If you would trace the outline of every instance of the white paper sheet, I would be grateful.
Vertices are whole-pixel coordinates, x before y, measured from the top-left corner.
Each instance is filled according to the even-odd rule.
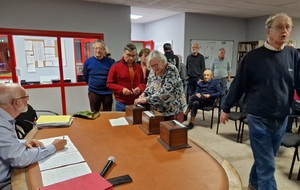
[[[77,151],[77,149],[73,143],[72,142],[70,138],[66,135],[67,136],[60,136],[44,139],[38,140],[42,142],[43,142],[45,146],[50,144],[56,139],[63,139],[63,138],[67,140],[67,143],[64,149],[64,150],[56,152],[55,154],[50,157],[55,157],[57,155],[70,153],[76,151]]]
[[[78,151],[76,151],[74,152],[63,154],[59,154],[51,156],[43,160],[38,162],[39,164],[40,171],[56,168],[63,166],[74,164],[86,161],[84,159]]]
[[[115,127],[113,126],[118,126],[129,125],[129,124],[125,118],[126,117],[120,117],[122,118],[112,119],[109,120],[112,126]]]
[[[43,184],[45,186],[49,185],[63,181],[80,176],[90,173],[91,173],[91,171],[88,165],[84,162],[85,163],[80,163],[63,167],[55,169],[43,171],[41,172]]]

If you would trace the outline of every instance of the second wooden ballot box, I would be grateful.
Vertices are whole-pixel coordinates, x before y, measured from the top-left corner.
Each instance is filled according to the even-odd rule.
[[[139,127],[148,135],[152,134],[156,134],[160,133],[160,122],[163,121],[164,121],[164,116],[159,112],[154,110],[152,111],[143,111],[142,114],[142,125]]]
[[[169,151],[181,149],[185,148],[189,148],[192,146],[189,146],[187,142],[188,142],[187,131],[187,127],[182,124],[176,120],[172,120],[168,121],[164,121],[160,123],[160,136],[158,139],[159,142]]]
[[[142,112],[146,110],[147,109],[143,106],[139,105],[126,105],[125,110],[125,117],[126,119],[129,123],[134,125],[135,124],[141,124],[142,122]]]

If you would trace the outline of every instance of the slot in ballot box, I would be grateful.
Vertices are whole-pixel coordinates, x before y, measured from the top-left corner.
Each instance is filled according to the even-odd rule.
[[[163,121],[164,121],[164,116],[159,112],[154,110],[152,111],[143,111],[142,114],[142,125],[139,127],[148,135],[152,134],[156,134],[160,133],[160,122]]]
[[[136,105],[126,105],[125,110],[125,117],[128,122],[129,123],[134,125],[135,124],[141,124],[142,122],[142,112],[146,110],[147,109],[143,106],[138,104]]]
[[[185,148],[189,148],[192,147],[188,145],[187,132],[187,127],[182,124],[176,120],[169,120],[171,121],[166,121],[160,122],[160,136],[157,140],[162,144],[164,148],[169,151],[181,149]]]

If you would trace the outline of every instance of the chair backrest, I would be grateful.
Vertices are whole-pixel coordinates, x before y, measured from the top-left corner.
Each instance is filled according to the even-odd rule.
[[[238,102],[238,106],[240,111],[243,115],[244,118],[246,116],[246,112],[245,108],[246,110],[245,99],[245,94],[243,94],[241,98],[240,98]]]
[[[34,121],[37,119],[37,115],[35,110],[33,109],[31,105],[28,104],[28,108],[27,112],[22,113],[14,119],[16,120],[16,125],[20,126],[24,131],[26,134],[32,129],[34,125]]]

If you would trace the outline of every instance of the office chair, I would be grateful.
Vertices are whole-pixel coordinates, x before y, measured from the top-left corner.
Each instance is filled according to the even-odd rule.
[[[47,110],[34,110],[32,106],[28,104],[28,108],[27,112],[22,113],[15,118],[16,122],[15,123],[15,127],[17,135],[19,139],[23,139],[33,128],[35,126],[35,122],[37,119],[37,112],[46,113],[50,113],[55,115],[59,115],[58,113]]]
[[[291,165],[288,177],[290,180],[291,178],[294,166],[294,164],[297,156],[297,160],[299,161],[299,157],[298,148],[300,145],[300,134],[294,133],[285,133],[281,143],[281,145],[287,147],[287,148],[294,147],[295,149],[293,156]],[[298,180],[300,180],[300,167],[299,169],[297,179]]]
[[[222,96],[220,96],[214,100],[213,105],[210,106],[200,107],[197,109],[202,110],[203,121],[204,119],[205,121],[204,111],[212,111],[211,120],[211,124],[210,126],[211,130],[213,126],[214,110],[216,108],[218,108],[218,122],[219,122],[221,107],[221,100]]]
[[[241,142],[240,136],[242,129],[243,126],[242,125],[244,119],[246,118],[245,106],[244,102],[245,96],[243,93],[243,96],[239,99],[238,104],[238,111],[233,111],[229,113],[229,120],[233,120],[235,123],[235,128],[237,132],[238,130],[237,141],[237,142]],[[216,134],[218,134],[219,124],[218,122],[217,127]],[[239,122],[239,126],[237,126],[237,122]]]
[[[246,116],[245,117],[242,121],[242,127],[238,129],[238,137],[236,137],[240,140],[237,142],[242,143],[243,137],[244,128],[245,124],[248,125],[248,122]]]

